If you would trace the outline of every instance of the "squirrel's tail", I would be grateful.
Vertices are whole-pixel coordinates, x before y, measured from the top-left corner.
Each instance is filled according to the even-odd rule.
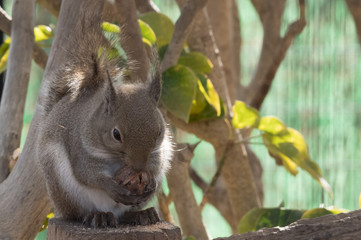
[[[50,84],[49,94],[43,105],[44,109],[44,114],[47,115],[51,110],[53,106],[65,96],[69,94],[75,97],[84,90],[91,89],[97,89],[103,82],[109,72],[112,79],[118,79],[122,77],[127,65],[126,60],[119,55],[114,54],[115,48],[115,44],[119,42],[120,34],[113,34],[114,36],[106,37],[101,29],[102,20],[88,13],[82,13],[75,29],[74,36],[69,36],[68,40],[62,46],[66,54],[66,62],[59,66]]]

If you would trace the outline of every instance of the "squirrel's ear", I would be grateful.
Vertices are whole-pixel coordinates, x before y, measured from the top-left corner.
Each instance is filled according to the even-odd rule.
[[[155,71],[157,72],[152,76],[152,80],[150,84],[150,95],[155,101],[158,104],[161,94],[162,88],[162,82],[161,73],[159,71]]]
[[[112,106],[114,106],[115,98],[116,100],[116,95],[114,87],[112,81],[110,77],[109,71],[107,69],[106,74],[107,72],[107,78],[105,81],[104,92],[105,110],[106,113],[109,114],[112,112]]]

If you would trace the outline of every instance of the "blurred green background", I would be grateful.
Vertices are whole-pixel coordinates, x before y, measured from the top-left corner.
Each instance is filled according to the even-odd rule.
[[[302,170],[297,177],[293,177],[282,168],[277,166],[262,145],[253,145],[252,147],[261,160],[264,170],[263,178],[265,193],[264,207],[277,207],[283,200],[286,208],[308,209],[317,207],[321,204],[328,206],[334,205],[345,209],[354,210],[359,208],[359,195],[361,191],[361,150],[360,146],[361,126],[361,87],[358,83],[361,78],[361,50],[356,34],[353,20],[343,0],[308,0],[306,4],[306,14],[307,26],[290,47],[278,71],[270,92],[265,101],[261,111],[262,115],[274,115],[283,120],[287,125],[300,131],[307,141],[312,159],[319,164],[327,181],[331,184],[334,194],[334,199],[330,199],[317,182]],[[261,49],[263,33],[259,19],[249,0],[237,0],[241,19],[242,45],[241,61],[242,65],[242,83],[248,83],[256,67]],[[204,142],[196,149],[196,156],[191,163],[204,179],[209,180],[215,171],[214,154],[212,146]],[[31,119],[42,77],[43,72],[34,62],[27,96],[22,145]],[[230,229],[214,207],[207,205],[203,212],[204,220],[211,237],[225,236],[231,234]],[[161,11],[175,21],[179,15],[179,11],[173,0],[153,0]],[[290,22],[298,18],[297,0],[288,0],[283,20],[283,33]],[[49,19],[55,24],[56,20],[48,15],[46,11],[38,7],[37,24],[49,23]],[[201,200],[202,192],[194,186],[197,200]],[[6,11],[10,14],[12,0],[6,2]],[[185,137],[191,142],[198,141],[192,136]]]

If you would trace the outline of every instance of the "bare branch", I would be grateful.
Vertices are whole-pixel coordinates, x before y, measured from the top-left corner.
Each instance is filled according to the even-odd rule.
[[[63,0],[37,0],[35,1],[46,9],[57,18],[59,17],[59,13],[62,1]]]
[[[242,234],[234,235],[230,237],[222,238],[217,238],[217,240],[269,240],[308,239],[331,240],[342,240],[359,239],[361,232],[361,210],[334,215],[333,214],[311,219],[301,219],[285,227],[264,228],[255,232],[250,232]]]
[[[140,13],[144,13],[153,11],[156,12],[160,12],[159,8],[154,4],[152,0],[135,0],[136,5],[137,9]]]
[[[218,16],[216,17],[210,17],[210,21],[217,46],[219,50],[220,57],[222,61],[228,87],[231,103],[235,101],[241,89],[240,80],[240,53],[241,43],[240,24],[237,3],[233,0],[217,1],[219,0],[209,0],[207,7],[208,14],[211,16]]]
[[[208,0],[188,0],[181,12],[181,14],[176,23],[173,35],[170,43],[164,56],[163,60],[161,64],[161,71],[163,72],[172,66],[176,65],[177,62],[184,45],[186,39],[191,30],[191,27],[196,15],[206,4]]]
[[[171,215],[169,208],[169,203],[170,205],[171,201],[169,201],[170,196],[165,195],[165,194],[161,189],[160,191],[157,195],[158,202],[159,208],[161,214],[163,219],[168,222],[174,224],[174,220]]]
[[[225,185],[224,180],[221,175],[220,177],[217,181],[215,186],[212,191],[208,194],[207,199],[208,203],[214,206],[221,214],[224,218],[230,225],[232,229],[233,232],[237,232],[237,224],[233,221],[234,217],[233,214],[227,194],[227,191]],[[198,187],[202,189],[203,194],[208,186],[208,185],[198,174],[193,168],[190,168],[189,171],[190,176],[192,180]]]
[[[11,17],[7,15],[7,14],[4,9],[3,10],[0,6],[0,30],[4,32],[6,34],[10,36],[11,28]]]
[[[120,41],[126,53],[128,60],[136,63],[136,69],[131,69],[131,77],[133,81],[137,81],[146,82],[148,74],[149,67],[149,63],[146,50],[143,42],[141,33],[136,14],[136,9],[134,1],[124,0],[116,0],[115,5],[118,11],[118,16],[119,24],[122,29],[121,37]]]
[[[359,42],[361,43],[361,2],[358,0],[345,0],[349,9],[350,12],[354,19],[355,24],[357,33],[358,35]]]
[[[41,68],[45,69],[46,64],[48,57],[44,50],[36,44],[34,44],[33,47],[33,58],[34,60]],[[11,25],[12,21],[10,16],[8,16],[4,10],[0,7],[0,30],[2,31],[9,36],[11,35]]]
[[[29,11],[29,9],[34,9],[35,1],[22,2],[18,0],[19,1],[14,1],[12,14],[14,17],[14,21],[11,27],[13,34],[9,52],[8,64],[8,70],[6,73],[6,77],[3,96],[0,108],[0,146],[2,146],[0,149],[0,182],[2,182],[7,176],[9,172],[9,163],[13,154],[14,150],[18,148],[20,144],[21,133],[27,88],[30,75],[32,48],[34,41],[34,32],[33,34],[34,20],[33,11]]]
[[[175,206],[183,233],[183,235],[188,236],[192,236],[198,239],[208,239],[208,236],[202,220],[201,212],[197,204],[193,193],[189,175],[189,168],[190,162],[193,156],[192,149],[189,144],[178,144],[179,149],[184,149],[175,153],[174,159],[172,163],[172,167],[167,177],[169,189],[173,197]]]
[[[208,200],[208,196],[213,190],[215,186],[217,181],[220,176],[222,170],[229,150],[232,146],[234,144],[233,141],[228,141],[227,145],[224,151],[223,155],[218,164],[217,170],[212,179],[210,183],[206,188],[204,191],[204,194],[202,200],[200,204],[200,209],[202,210],[205,204]]]
[[[280,65],[284,58],[289,47],[296,36],[302,32],[306,24],[305,17],[305,0],[299,0],[300,14],[300,18],[289,26],[284,38],[280,38],[280,24],[284,7],[284,1],[282,0],[272,2],[274,11],[270,7],[269,12],[265,13],[264,8],[271,2],[254,0],[251,2],[257,2],[255,6],[259,13],[263,24],[265,33],[261,56],[257,71],[247,89],[248,89],[247,102],[252,106],[258,109],[260,108],[270,88],[275,75]]]

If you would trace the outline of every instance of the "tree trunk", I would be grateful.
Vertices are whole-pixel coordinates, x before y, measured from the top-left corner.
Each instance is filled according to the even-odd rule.
[[[33,34],[34,20],[35,0],[29,1],[14,0],[12,13],[13,17],[13,22],[11,28],[13,33],[11,42],[3,96],[0,108],[0,183],[9,175],[9,163],[15,149],[19,147],[20,143],[24,109],[27,90],[30,75],[30,71],[32,56],[32,50],[34,42],[34,32]]]
[[[43,103],[49,97],[48,92],[51,87],[51,80],[57,69],[60,65],[66,61],[66,55],[72,52],[70,41],[76,31],[76,23],[81,15],[79,13],[79,8],[83,12],[102,12],[103,1],[97,1],[77,0],[79,1],[64,0],[62,3],[57,30],[52,47],[40,92],[32,123],[31,124],[24,148],[17,163],[9,176],[0,186],[0,239],[33,239],[36,235],[50,210],[50,202],[45,187],[44,180],[37,164],[36,151],[41,151],[41,146],[37,146],[37,137],[38,127],[42,125]]]

